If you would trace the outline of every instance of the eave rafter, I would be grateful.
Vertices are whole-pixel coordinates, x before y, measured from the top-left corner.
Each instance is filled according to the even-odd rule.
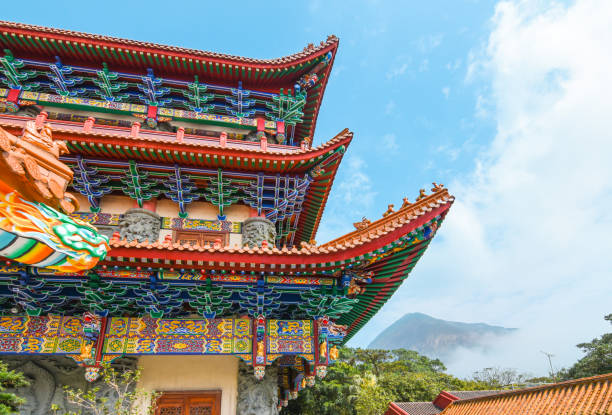
[[[205,79],[235,88],[241,80],[246,88],[276,93],[283,87],[287,92],[297,84],[309,85],[311,79],[318,80],[301,109],[296,110],[294,104],[279,109],[278,118],[286,118],[282,113],[287,113],[287,123],[292,126],[292,120],[303,111],[305,122],[297,124],[292,133],[297,141],[313,136],[321,100],[333,64],[339,41],[334,35],[317,46],[309,45],[301,52],[278,59],[254,59],[148,43],[10,22],[0,22],[0,46],[20,56],[26,56],[31,59],[46,59],[50,56],[57,56],[68,65],[95,67],[94,75],[103,86],[100,90],[104,99],[120,100],[120,88],[112,94],[108,94],[112,79],[100,78],[98,72],[113,66],[112,72],[129,72],[153,70],[160,77],[172,75],[190,79]],[[320,70],[316,65],[324,56],[328,64]],[[29,43],[36,44],[36,48],[28,47]],[[195,108],[202,111],[202,106],[196,104]],[[67,94],[68,89],[59,88]]]

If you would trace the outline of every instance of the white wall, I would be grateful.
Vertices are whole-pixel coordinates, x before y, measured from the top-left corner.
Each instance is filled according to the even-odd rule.
[[[238,370],[238,358],[231,356],[210,356],[190,355],[182,356],[160,355],[141,356],[138,363],[142,371],[138,387],[148,391],[164,392],[221,390],[221,415],[235,415],[237,402]]]

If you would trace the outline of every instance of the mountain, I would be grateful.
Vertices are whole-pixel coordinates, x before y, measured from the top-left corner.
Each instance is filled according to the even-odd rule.
[[[408,313],[388,327],[369,344],[368,348],[377,349],[395,349],[402,348],[416,351],[429,357],[444,359],[449,357],[455,351],[460,348],[473,349],[485,349],[492,343],[509,334],[513,333],[516,329],[490,325],[482,323],[466,323],[441,320],[422,313]]]

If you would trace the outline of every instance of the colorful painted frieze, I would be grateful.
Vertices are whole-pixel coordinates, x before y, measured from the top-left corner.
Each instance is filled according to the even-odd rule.
[[[266,276],[266,283],[271,284],[296,285],[322,285],[329,286],[334,285],[335,281],[333,278],[322,278],[300,277],[274,276]]]
[[[223,220],[211,220],[199,219],[181,218],[161,217],[161,228],[171,230],[200,231],[242,233],[242,223]],[[97,225],[118,226],[122,215],[97,212],[74,212],[71,216],[93,225]]]
[[[199,320],[183,319],[122,318],[114,317],[110,319],[103,350],[104,354],[133,354],[137,355],[152,354],[247,354],[251,352],[251,321],[247,319],[203,319]]]
[[[52,315],[39,317],[21,316],[0,317],[0,352],[4,353],[25,354],[80,354],[82,346],[86,344],[83,334],[83,323],[81,317],[69,317]]]
[[[200,219],[178,218],[163,217],[162,220],[162,229],[181,230],[208,231],[220,232],[241,233],[242,229],[241,223],[222,220],[208,220]]]
[[[271,356],[276,355],[292,354],[307,355],[312,354],[314,345],[313,328],[312,320],[268,320],[267,347],[268,361],[272,361]]]

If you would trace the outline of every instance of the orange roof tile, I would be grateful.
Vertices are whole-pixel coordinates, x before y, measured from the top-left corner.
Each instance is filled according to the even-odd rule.
[[[279,249],[272,245],[261,247],[250,248],[234,246],[226,246],[210,244],[202,245],[181,244],[169,241],[156,242],[152,243],[122,240],[114,236],[110,241],[111,248],[144,248],[171,251],[176,250],[180,251],[185,250],[198,252],[243,253],[258,255],[282,255],[295,256],[325,254],[331,252],[338,252],[347,251],[359,246],[365,245],[403,227],[414,220],[443,205],[452,204],[454,197],[450,196],[447,189],[440,187],[432,189],[433,193],[410,205],[406,205],[400,209],[378,220],[359,230],[354,231],[342,237],[319,246],[302,243],[300,248],[296,247],[289,249],[285,247]],[[112,249],[108,256],[113,256]]]
[[[493,395],[477,398],[459,400],[451,403],[440,415],[506,415],[510,414],[531,415],[601,415],[612,414],[612,373],[579,379],[553,384],[503,392]]]

